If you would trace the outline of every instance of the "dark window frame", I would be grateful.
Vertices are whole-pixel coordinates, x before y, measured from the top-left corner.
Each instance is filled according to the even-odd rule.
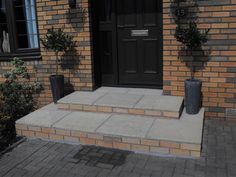
[[[9,37],[10,48],[11,52],[9,53],[0,53],[0,61],[7,60],[9,60],[9,58],[18,57],[24,60],[41,59],[40,52],[39,32],[38,26],[37,11],[36,3],[36,0],[34,0],[35,6],[35,12],[36,20],[35,18],[37,28],[38,42],[38,48],[18,48],[17,45],[17,31],[16,27],[13,1],[11,0],[5,0],[6,6],[6,20],[8,29]]]

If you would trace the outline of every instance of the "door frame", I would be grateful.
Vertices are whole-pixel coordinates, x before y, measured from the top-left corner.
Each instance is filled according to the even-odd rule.
[[[102,75],[101,64],[101,60],[99,52],[99,29],[99,6],[96,4],[100,2],[96,0],[89,0],[90,8],[91,6],[90,11],[91,27],[91,31],[92,47],[93,52],[92,52],[94,80],[95,88],[98,88],[102,86],[107,86],[124,87],[145,88],[155,88],[162,89],[163,85],[163,79],[162,79],[161,84],[153,85],[132,85],[134,84],[123,85],[119,83],[119,72],[118,51],[118,45],[117,20],[116,5],[118,0],[110,0],[113,1],[112,6],[112,12],[111,16],[112,20],[112,54],[113,52],[112,58],[113,62],[114,82],[111,84],[106,84],[102,83]],[[161,55],[160,66],[162,69],[161,74],[162,72],[162,78],[163,78],[163,34],[162,32],[161,39],[160,39],[162,42],[160,54]],[[163,16],[161,20],[162,22],[161,27],[162,27],[161,31],[163,31]],[[163,7],[162,8],[162,16],[163,14]],[[162,6],[163,6],[163,2],[161,2]]]

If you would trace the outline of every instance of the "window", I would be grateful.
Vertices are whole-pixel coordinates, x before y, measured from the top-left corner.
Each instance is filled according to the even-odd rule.
[[[5,58],[11,56],[27,57],[39,55],[39,42],[37,26],[35,0],[0,0],[0,59]]]

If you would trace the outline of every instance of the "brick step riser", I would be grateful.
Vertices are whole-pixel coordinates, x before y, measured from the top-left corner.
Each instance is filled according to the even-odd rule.
[[[183,109],[183,104],[180,108],[179,112],[168,111],[164,111],[145,109],[127,108],[110,107],[106,106],[93,106],[89,105],[71,104],[61,104],[61,103],[57,105],[58,107],[58,109],[74,111],[94,112],[105,113],[112,113],[125,114],[143,116],[147,116],[159,118],[166,118],[179,119],[181,116]]]
[[[134,151],[134,152],[155,154],[172,155],[182,157],[200,157],[201,151],[201,144],[189,144],[177,142],[158,140],[153,140],[149,139],[128,137],[116,136],[112,136],[100,134],[90,133],[78,131],[73,131],[60,129],[41,127],[29,126],[20,124],[16,124],[16,131],[19,136],[25,136],[31,138],[38,138],[45,139],[53,141],[59,141],[67,143],[78,143],[86,145],[94,145],[103,147]]]

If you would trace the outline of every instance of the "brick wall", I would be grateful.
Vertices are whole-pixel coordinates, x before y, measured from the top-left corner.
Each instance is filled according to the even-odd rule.
[[[203,101],[203,106],[207,108],[206,117],[213,117],[224,118],[227,109],[236,108],[236,0],[216,0],[212,1],[208,0],[200,0],[202,1],[197,1],[199,6],[199,28],[210,28],[209,40],[205,47],[210,50],[208,57],[208,62],[198,62],[197,65],[203,67],[203,69],[197,71],[196,76],[199,79],[203,80],[203,86],[202,90],[204,98]],[[176,25],[170,11],[170,0],[164,0],[163,6],[164,8],[164,59],[164,94],[184,96],[184,80],[190,77],[189,69],[184,62],[181,62],[178,57],[178,52],[181,47],[174,37],[175,29]]]
[[[90,40],[91,42],[90,29],[90,22],[88,12],[89,7],[88,0],[77,0],[77,9],[70,9],[68,4],[68,0],[36,0],[37,4],[37,13],[39,33],[39,37],[42,38],[44,37],[48,29],[52,27],[56,28],[62,28],[66,32],[72,34],[77,42],[76,52],[72,52],[62,56],[62,65],[59,72],[64,74],[65,78],[66,86],[66,91],[69,92],[73,90],[92,90],[93,83],[92,78],[92,70],[91,49]],[[51,91],[50,90],[49,75],[54,74],[56,66],[55,65],[55,55],[53,52],[45,51],[41,44],[41,52],[42,60],[37,60],[27,61],[26,63],[32,76],[32,80],[35,80],[35,74],[33,74],[34,65],[37,69],[37,77],[39,82],[43,83],[44,90],[39,97],[39,101],[40,105],[44,105],[52,101]],[[5,61],[6,62],[0,62],[0,66],[1,74],[10,69],[11,66],[9,62]],[[3,74],[0,77],[0,82],[4,81]]]
[[[199,26],[203,28],[211,28],[208,45],[211,51],[208,62],[204,65],[204,69],[197,72],[195,76],[203,81],[203,91],[204,101],[203,106],[207,108],[206,117],[216,117],[221,118],[225,117],[226,108],[236,108],[236,17],[236,0],[202,0],[198,1],[200,13]],[[37,6],[39,33],[41,38],[45,35],[47,29],[53,26],[56,28],[62,28],[67,32],[72,34],[78,45],[76,53],[71,53],[67,55],[61,71],[65,75],[68,87],[72,86],[74,90],[93,90],[93,83],[91,41],[89,12],[89,7],[88,0],[77,0],[77,9],[70,9],[68,5],[68,0],[37,0]],[[168,95],[173,95],[184,96],[184,80],[190,76],[189,68],[182,62],[178,58],[178,52],[180,48],[180,44],[175,41],[174,34],[176,25],[170,12],[170,0],[163,0],[164,22],[164,59],[164,93]],[[52,101],[48,76],[55,72],[55,58],[54,53],[46,51],[41,47],[42,60],[27,61],[31,73],[33,73],[33,65],[36,65],[38,80],[42,82],[45,89],[40,96],[39,102],[42,106]],[[11,68],[9,62],[0,62],[0,74]],[[0,77],[0,83],[4,79]],[[198,64],[203,65],[200,61]],[[34,79],[37,77],[33,74]]]

